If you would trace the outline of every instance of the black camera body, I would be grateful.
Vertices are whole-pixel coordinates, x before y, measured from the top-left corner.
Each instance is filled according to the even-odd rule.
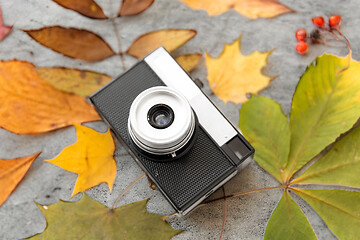
[[[117,137],[128,149],[130,153],[179,214],[185,215],[229,180],[236,175],[238,167],[243,161],[254,153],[254,149],[196,85],[165,49],[161,47],[150,54],[116,79],[112,81],[92,95],[90,99],[100,115],[113,131]]]

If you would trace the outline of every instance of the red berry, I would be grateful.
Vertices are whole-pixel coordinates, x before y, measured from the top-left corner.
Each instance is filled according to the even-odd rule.
[[[296,51],[300,54],[305,54],[308,50],[308,44],[305,42],[301,41],[297,43],[296,47]]]
[[[341,17],[338,15],[332,15],[329,19],[329,26],[332,28],[336,28],[340,26],[341,22]]]
[[[324,18],[321,16],[313,18],[312,17],[312,21],[314,24],[315,25],[319,27],[323,27],[325,22]]]
[[[298,29],[296,32],[296,39],[299,41],[305,41],[307,36],[307,33],[305,29]]]

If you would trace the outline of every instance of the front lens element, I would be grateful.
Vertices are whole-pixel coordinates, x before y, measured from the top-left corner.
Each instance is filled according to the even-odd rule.
[[[150,108],[147,117],[149,124],[155,128],[160,129],[164,129],[168,127],[173,123],[174,119],[174,113],[172,109],[168,106],[164,104],[157,104]]]

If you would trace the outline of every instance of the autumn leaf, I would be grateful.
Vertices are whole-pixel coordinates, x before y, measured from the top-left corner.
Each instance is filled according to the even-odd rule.
[[[242,55],[240,51],[240,43],[241,37],[230,45],[226,45],[221,55],[217,58],[212,58],[207,52],[205,58],[208,71],[208,80],[213,93],[223,100],[224,102],[231,101],[237,104],[247,101],[246,93],[257,93],[268,85],[273,78],[262,74],[261,71],[264,66],[266,66],[268,57],[272,52],[272,51],[261,53],[256,51],[247,56]]]
[[[16,187],[23,178],[26,173],[33,162],[41,153],[37,153],[27,157],[22,158],[18,158],[10,160],[0,160],[0,206],[6,201],[10,194],[14,191]]]
[[[101,183],[107,183],[111,192],[116,175],[116,164],[113,156],[115,147],[113,138],[109,130],[103,134],[84,126],[75,123],[77,138],[77,142],[72,145],[65,148],[55,159],[45,161],[56,165],[64,169],[78,174],[78,178],[75,185],[72,196],[79,192],[82,192]]]
[[[310,224],[298,205],[295,202],[287,191],[284,191],[284,193],[276,208],[273,213],[267,226],[265,234],[264,239],[285,239],[285,236],[294,240],[301,240],[305,239],[308,240],[312,239],[316,239],[315,233],[313,231]]]
[[[12,26],[7,26],[3,25],[2,14],[1,7],[0,9],[0,41],[1,41],[8,35],[12,28]]]
[[[123,16],[129,16],[136,15],[144,11],[148,8],[153,4],[154,0],[123,0],[122,3],[121,7],[118,14],[118,17]]]
[[[107,17],[104,13],[100,6],[94,1],[92,0],[80,0],[76,1],[70,0],[52,0],[61,6],[65,8],[73,10],[87,17],[97,19],[106,19]]]
[[[194,30],[182,29],[168,29],[166,30],[160,30],[142,35],[134,41],[126,53],[134,57],[138,58],[142,58],[156,49],[162,45],[166,50],[170,52],[178,48],[187,42],[194,37],[198,33]]]
[[[67,239],[104,239],[124,239],[131,240],[146,239],[167,240],[183,231],[171,229],[171,226],[162,220],[163,216],[146,212],[146,207],[147,199],[122,206],[114,209],[110,209],[84,194],[82,198],[79,202],[66,202],[60,200],[58,203],[45,207],[37,205],[46,218],[47,226],[44,232],[29,239],[44,239],[48,240]]]
[[[87,97],[99,89],[107,83],[113,79],[108,75],[86,70],[71,69],[62,67],[46,68],[34,68],[34,69],[39,75],[43,79],[49,83],[56,88],[63,91],[77,94],[81,96]]]
[[[102,120],[94,109],[82,97],[57,90],[39,76],[31,63],[14,60],[12,61],[0,62],[0,103],[0,127],[18,134],[36,134],[46,132],[78,123]]]
[[[241,107],[239,125],[243,133],[256,149],[254,159],[258,164],[278,180],[284,188],[284,194],[269,221],[265,234],[265,239],[287,238],[293,226],[300,226],[301,232],[294,228],[292,233],[295,239],[312,239],[313,232],[309,230],[307,221],[286,191],[291,190],[300,196],[311,205],[332,231],[341,239],[356,239],[360,233],[360,215],[359,208],[360,192],[352,190],[360,187],[360,126],[353,128],[360,116],[360,83],[357,78],[360,73],[360,63],[353,60],[349,63],[347,57],[343,58],[325,54],[309,65],[301,78],[294,94],[289,121],[282,111],[280,105],[268,98],[253,95],[250,100]],[[302,189],[303,184],[308,186],[312,184],[335,187],[334,186],[350,187],[351,190],[316,190]],[[331,149],[320,157],[315,157],[330,145]],[[287,223],[285,227],[280,224]],[[339,137],[346,132],[345,136]]]
[[[178,63],[185,71],[189,72],[193,70],[198,64],[201,58],[202,58],[202,54],[187,54],[189,55],[185,55],[179,56],[175,58]]]
[[[111,48],[101,37],[94,33],[86,30],[73,28],[66,28],[58,26],[51,26],[35,30],[22,30],[25,32],[36,41],[44,46],[49,48],[66,56],[91,62],[99,61],[109,57],[115,55],[115,53]]]
[[[280,3],[276,0],[180,0],[186,3],[190,7],[194,9],[203,9],[207,11],[211,15],[215,15],[223,13],[231,9],[235,10],[239,13],[249,18],[254,19],[261,17],[264,18],[270,18],[286,13],[292,12],[294,11]]]

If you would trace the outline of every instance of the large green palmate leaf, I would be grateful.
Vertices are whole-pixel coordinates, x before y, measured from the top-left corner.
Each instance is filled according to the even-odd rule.
[[[309,66],[301,78],[294,94],[291,109],[290,119],[291,133],[291,145],[288,165],[286,169],[286,177],[285,181],[288,181],[293,174],[330,144],[335,141],[340,134],[350,129],[358,119],[360,115],[360,63],[351,59],[349,68],[345,71],[339,72],[348,66],[348,58],[342,58],[325,54],[317,58],[315,62]]]
[[[321,184],[340,185],[352,187],[360,187],[360,127],[357,127],[346,136],[334,145],[330,151],[327,154],[312,165],[300,176],[292,181],[292,183],[301,184],[301,183],[310,184]]]
[[[284,239],[285,235],[287,239],[297,240],[301,240],[306,239],[306,240],[317,239],[307,219],[303,213],[298,205],[297,205],[286,190],[281,199],[273,213],[271,218],[268,223],[264,239]]]
[[[298,194],[311,205],[312,208],[318,213],[333,232],[341,239],[351,240],[359,239],[360,233],[360,192],[353,191],[337,190],[318,190],[298,189],[294,189],[297,194]]]
[[[310,190],[298,189],[304,184],[313,184],[351,187],[360,188],[360,127],[356,127],[335,143],[327,154],[318,160],[299,176],[294,175],[324,149],[335,141],[339,136],[352,128],[360,116],[360,80],[360,63],[351,59],[349,68],[343,71],[348,65],[348,59],[325,54],[317,58],[315,62],[309,66],[301,78],[294,94],[290,118],[290,137],[284,133],[284,127],[288,124],[280,109],[275,102],[264,97],[252,97],[240,110],[239,128],[255,147],[255,161],[283,184],[283,186],[291,188],[313,207],[323,219],[336,236],[342,239],[356,239],[359,235],[360,193],[355,191],[337,190]],[[298,233],[283,227],[281,223],[298,223],[305,226],[306,218],[300,210],[295,208],[296,203],[292,200],[290,196],[284,195],[270,219],[265,234],[265,239],[288,239],[299,238],[303,233],[304,239],[311,239],[311,234],[307,227],[303,227],[304,232]],[[283,156],[286,152],[290,153],[285,161]],[[296,188],[292,188],[293,184],[298,184]],[[290,139],[289,143],[282,142]]]
[[[283,112],[280,105],[274,101],[268,98],[256,95],[252,95],[251,100],[244,104],[243,105],[240,111],[240,117],[239,124],[242,131],[248,140],[254,147],[256,149],[254,157],[255,161],[279,181],[282,182],[283,178],[284,170],[287,164],[288,157],[290,146],[290,133],[289,124],[287,118]],[[264,119],[266,119],[266,124],[264,123]]]
[[[113,209],[110,209],[84,194],[82,198],[78,203],[59,201],[58,203],[51,205],[46,209],[41,206],[39,208],[46,218],[47,226],[44,232],[29,238],[32,239],[60,240],[67,239],[110,240],[125,239],[129,240],[148,239],[150,240],[169,239],[182,231],[172,229],[163,219],[162,221],[163,216],[153,214],[146,212],[146,206],[147,200],[136,202]]]

